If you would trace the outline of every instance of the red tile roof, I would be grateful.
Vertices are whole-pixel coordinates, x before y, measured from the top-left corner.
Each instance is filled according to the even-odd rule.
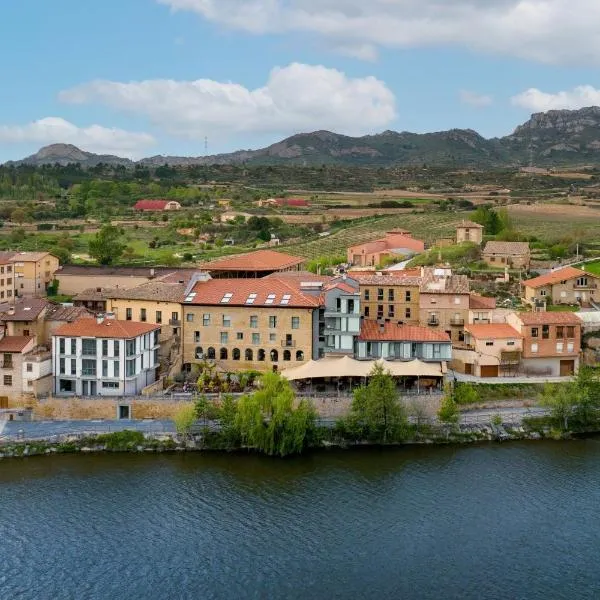
[[[320,305],[319,297],[322,290],[319,286],[312,289],[316,295],[311,295],[301,288],[302,282],[284,278],[280,279],[268,277],[270,278],[246,279],[214,279],[196,284],[191,293],[185,300],[183,304],[194,305],[218,305],[224,308],[228,306],[267,307],[279,308],[294,307],[316,308]]]
[[[545,311],[541,312],[524,312],[516,314],[524,325],[548,324],[567,325],[581,325],[582,321],[573,312],[564,312]]]
[[[164,210],[169,203],[173,201],[170,200],[139,200],[134,206],[134,210]]]
[[[529,280],[523,282],[523,286],[534,288],[555,284],[561,281],[576,278],[583,276],[594,277],[592,274],[570,266],[559,269]]]
[[[60,327],[54,332],[53,336],[76,337],[109,338],[130,339],[160,329],[160,325],[117,320],[113,319],[105,319],[100,323],[94,318],[83,318],[71,323],[68,323]]]
[[[473,222],[473,221],[464,220],[456,226],[458,227],[456,228],[471,228],[484,229],[484,226],[478,223]]]
[[[201,268],[208,271],[273,271],[295,267],[304,263],[304,258],[289,255],[266,249],[250,253],[231,257],[226,257],[204,264]]]
[[[475,338],[478,339],[500,339],[523,338],[523,336],[518,331],[508,324],[498,324],[493,323],[489,324],[473,324],[465,325],[465,330]]]
[[[387,322],[381,325],[377,321],[371,320],[363,320],[359,337],[359,341],[391,341],[430,342],[445,342],[449,343],[451,340],[447,334],[425,327],[403,325],[399,325],[395,323]]]
[[[280,198],[275,200],[278,206],[283,206],[304,207],[308,207],[309,203],[307,200],[299,198]]]
[[[370,254],[380,252],[387,250],[391,251],[401,249],[407,249],[416,252],[423,252],[425,248],[424,242],[416,239],[406,232],[400,232],[392,231],[387,233],[385,238],[380,239],[352,246],[349,249],[352,254]]]
[[[34,340],[34,337],[24,336],[6,336],[0,340],[0,352],[13,353],[20,353],[26,348],[28,344]]]
[[[421,267],[418,268],[410,268],[399,270],[356,270],[352,269],[347,271],[347,276],[355,279],[359,277],[367,277],[374,276],[378,273],[382,273],[382,276],[401,278],[410,277],[421,277]]]
[[[477,310],[478,309],[490,310],[496,308],[496,299],[494,298],[477,295],[472,294],[469,299],[469,308]]]

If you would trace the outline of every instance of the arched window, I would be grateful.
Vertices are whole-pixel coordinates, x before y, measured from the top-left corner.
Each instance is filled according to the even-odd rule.
[[[290,361],[291,359],[291,353],[289,350],[285,350],[283,353],[283,360],[286,361]]]
[[[266,359],[266,353],[264,349],[259,349],[257,353],[257,360],[261,362],[265,361]]]
[[[276,349],[272,349],[270,353],[270,358],[271,362],[278,362],[278,352]]]
[[[253,353],[252,349],[246,349],[245,354],[245,360],[248,361],[253,361]]]
[[[232,353],[232,357],[234,361],[239,361],[241,357],[241,353],[239,349],[238,348],[234,348]]]
[[[220,351],[220,360],[227,360],[228,358],[228,350],[225,348],[221,348]]]
[[[299,361],[304,361],[304,352],[300,350],[299,349],[296,353],[296,360]]]
[[[199,346],[200,347],[196,347],[195,352],[195,358],[198,359],[203,359],[204,357],[204,353],[203,348]]]
[[[216,357],[216,353],[215,348],[211,347],[209,347],[207,351],[207,358],[210,360],[214,360]]]

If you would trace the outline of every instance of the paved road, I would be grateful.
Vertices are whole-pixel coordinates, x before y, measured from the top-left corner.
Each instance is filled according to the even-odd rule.
[[[0,421],[0,441],[36,440],[57,438],[70,435],[89,435],[107,433],[129,429],[153,434],[168,433],[175,433],[175,428],[173,422],[168,420],[109,420],[75,421],[34,421],[30,422]],[[489,424],[496,415],[500,415],[504,422],[518,422],[527,416],[541,416],[548,413],[544,408],[499,408],[464,411],[461,415],[461,424]],[[318,421],[322,427],[334,428],[336,419],[322,419]],[[218,428],[218,424],[209,424],[214,429]]]

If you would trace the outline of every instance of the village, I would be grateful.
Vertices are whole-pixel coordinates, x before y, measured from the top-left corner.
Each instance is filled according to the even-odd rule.
[[[50,398],[113,399],[121,418],[133,417],[127,399],[244,391],[257,374],[278,371],[300,394],[345,396],[367,381],[375,365],[382,365],[394,378],[402,395],[441,394],[446,382],[490,383],[555,382],[570,380],[583,364],[595,364],[595,351],[585,350],[581,340],[598,329],[598,276],[572,266],[561,266],[529,279],[531,253],[527,242],[483,241],[483,226],[465,219],[457,225],[455,238],[442,243],[480,245],[484,261],[498,268],[495,286],[517,285],[521,302],[517,308],[474,290],[474,281],[442,261],[430,266],[406,266],[425,252],[436,252],[405,229],[391,230],[382,238],[346,248],[346,260],[325,274],[305,271],[306,259],[267,248],[210,261],[193,268],[60,265],[57,257],[45,252],[0,253],[0,349],[2,373],[0,380],[0,408],[5,419],[28,418],[22,409],[31,402]],[[72,301],[57,303],[46,296],[53,285]]]

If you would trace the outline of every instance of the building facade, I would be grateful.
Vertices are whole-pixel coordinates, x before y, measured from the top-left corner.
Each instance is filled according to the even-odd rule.
[[[305,286],[291,278],[280,280],[274,277],[252,280],[230,279],[217,279],[198,283],[189,290],[183,304],[183,336],[182,349],[184,369],[189,370],[194,366],[210,361],[223,371],[231,372],[247,370],[269,371],[278,370],[319,357],[319,338],[320,296],[323,284],[318,283]]]
[[[488,241],[484,249],[482,257],[487,264],[494,267],[529,270],[531,262],[530,248],[528,242],[516,242]]]
[[[425,248],[425,243],[421,240],[414,239],[409,231],[401,230],[394,230],[386,233],[385,238],[349,247],[347,250],[347,262],[352,265],[363,267],[370,267],[382,265],[383,261],[391,258],[395,258],[399,261],[407,257],[424,252]]]
[[[359,284],[361,302],[360,307],[362,315],[365,319],[386,320],[396,323],[418,325],[420,320],[420,293],[421,277],[399,277],[381,274],[373,274],[373,275],[356,277]]]
[[[575,314],[568,312],[545,312],[515,313],[509,315],[507,320],[523,337],[523,348],[522,363],[523,371],[528,374],[558,377],[574,375],[579,370],[581,347],[581,336],[582,322]]]
[[[48,287],[52,282],[55,274],[59,267],[59,259],[53,255],[47,252],[18,252],[10,259],[13,265],[14,283],[15,294],[21,297],[40,297],[45,295]]]
[[[325,305],[324,310],[324,354],[329,355],[353,355],[355,348],[355,340],[359,336],[361,323],[360,296],[359,285],[349,278],[342,282],[332,284],[326,288],[324,296]]]
[[[548,304],[587,304],[591,301],[600,300],[598,292],[599,277],[585,271],[571,267],[565,267],[523,282],[524,300],[532,306],[544,306]]]
[[[84,318],[58,328],[52,339],[52,355],[54,386],[54,394],[61,396],[128,396],[141,394],[143,389],[157,380],[159,361],[159,343],[160,327],[156,325],[130,322],[101,318]]]
[[[481,245],[483,240],[484,227],[480,224],[469,221],[462,221],[456,228],[456,242],[459,244],[467,242]]]

